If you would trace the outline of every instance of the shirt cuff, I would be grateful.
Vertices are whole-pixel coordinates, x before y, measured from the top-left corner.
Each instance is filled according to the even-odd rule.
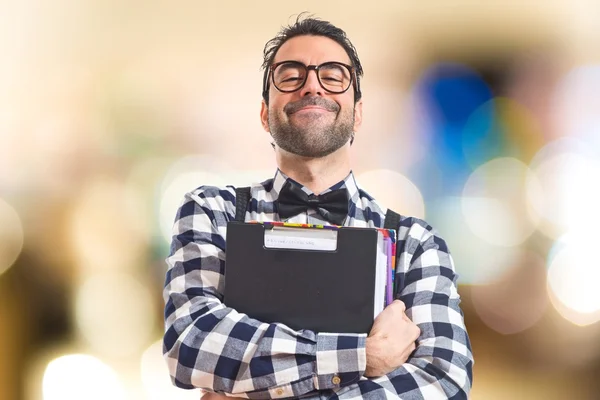
[[[318,390],[333,389],[349,385],[358,381],[365,371],[366,367],[366,340],[367,334],[346,334],[318,333],[317,338],[316,369],[317,374],[315,381],[315,385]]]

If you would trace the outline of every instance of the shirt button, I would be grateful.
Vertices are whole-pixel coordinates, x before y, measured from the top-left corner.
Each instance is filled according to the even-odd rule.
[[[276,391],[276,394],[279,396],[283,395],[284,391],[282,388],[278,388]]]
[[[339,385],[341,382],[341,380],[339,376],[334,376],[332,379],[332,383],[335,385]]]

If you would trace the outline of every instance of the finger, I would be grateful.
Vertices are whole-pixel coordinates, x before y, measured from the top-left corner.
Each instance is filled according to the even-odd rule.
[[[419,338],[421,334],[421,330],[418,326],[414,325],[413,334],[413,336],[415,341]]]
[[[404,362],[407,362],[409,357],[410,357],[415,350],[416,348],[415,344],[413,342],[405,348],[405,350],[403,353]]]
[[[405,303],[400,300],[396,299],[390,304],[393,305],[394,307],[398,307],[403,313],[406,309]]]

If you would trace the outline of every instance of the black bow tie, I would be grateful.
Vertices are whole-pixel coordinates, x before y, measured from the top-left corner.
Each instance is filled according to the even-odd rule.
[[[318,214],[330,222],[336,225],[343,225],[345,219],[348,213],[348,195],[346,189],[337,189],[321,195],[308,195],[299,187],[293,184],[288,180],[283,186],[279,194],[277,202],[279,215],[283,220],[294,216],[306,211],[310,208],[316,210]]]

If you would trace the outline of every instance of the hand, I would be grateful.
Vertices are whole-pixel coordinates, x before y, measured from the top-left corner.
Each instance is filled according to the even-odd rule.
[[[405,314],[405,306],[403,302],[399,300],[395,300],[380,313],[375,320],[372,328],[366,340],[366,354],[367,362],[365,374],[366,377],[377,377],[382,376],[394,370],[400,366],[405,362],[416,347],[415,342],[420,335],[421,331]]]

